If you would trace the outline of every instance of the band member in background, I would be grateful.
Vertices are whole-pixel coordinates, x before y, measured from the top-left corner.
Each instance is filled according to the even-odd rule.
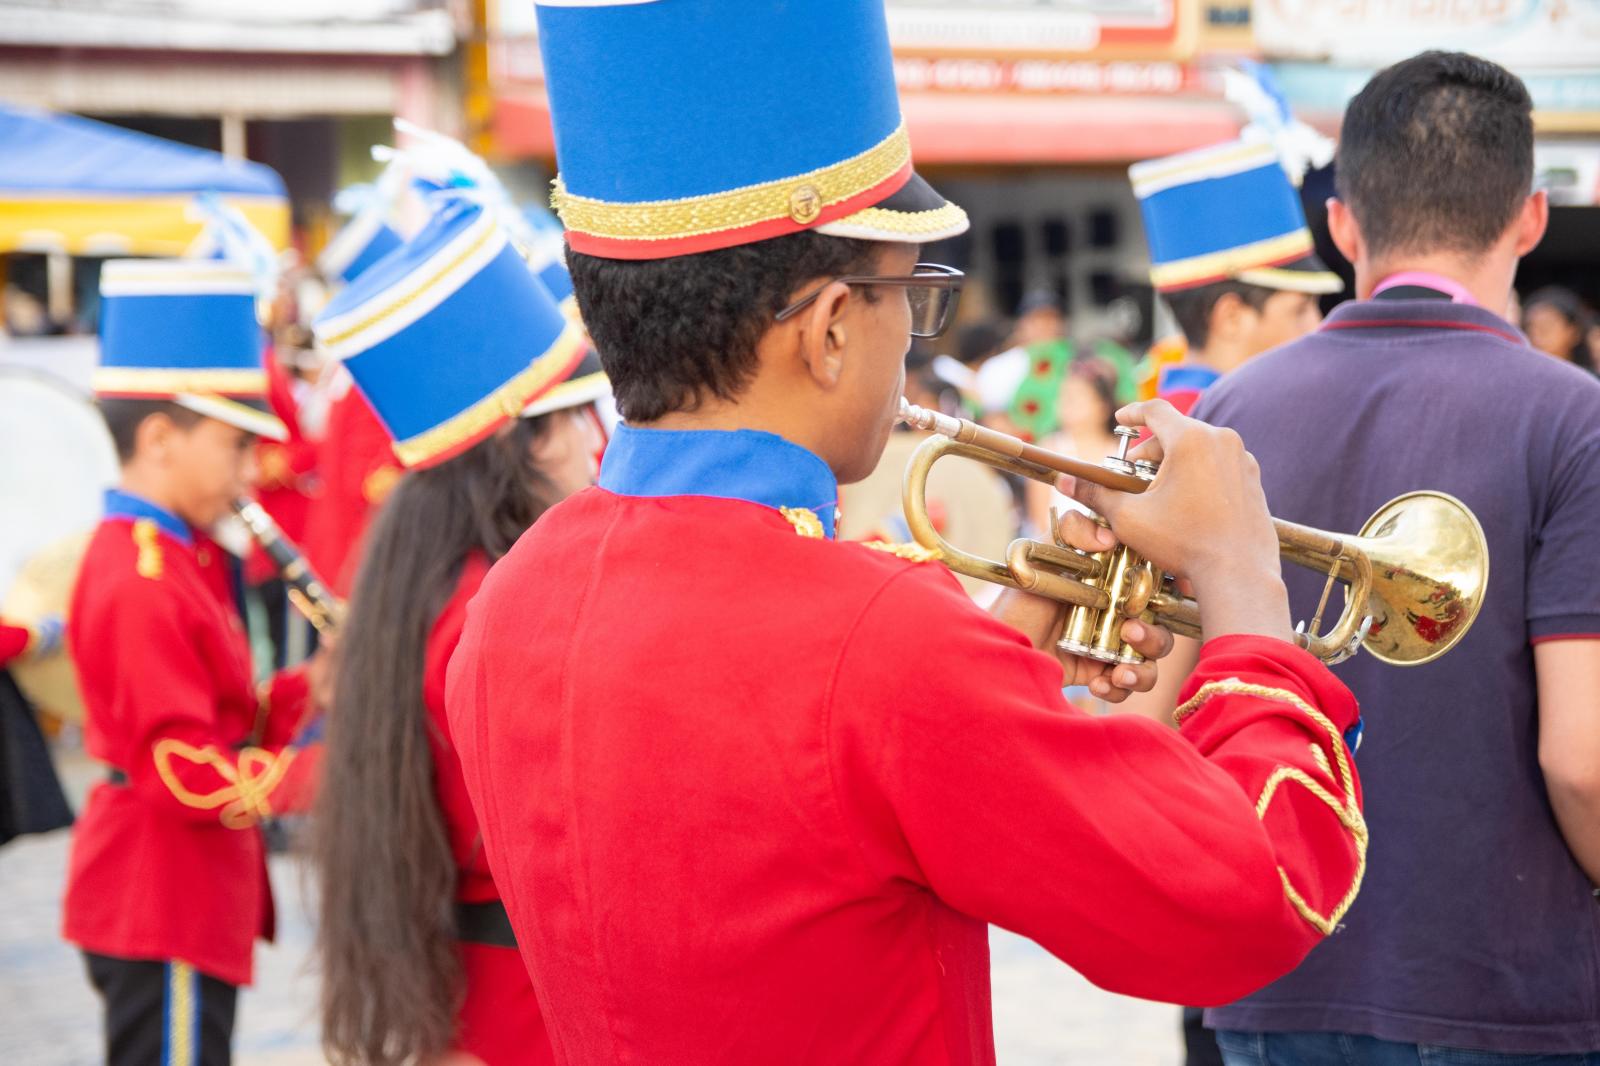
[[[458,641],[468,603],[491,566],[548,507],[594,480],[602,433],[591,405],[608,390],[597,360],[482,207],[462,203],[443,210],[417,237],[339,295],[318,322],[318,333],[393,434],[395,452],[407,468],[372,525],[341,641],[341,673],[328,735],[327,773],[317,812],[315,853],[321,876],[322,1035],[327,1054],[335,1063],[429,1063],[451,1048],[490,1066],[554,1061],[539,1008],[492,879],[445,719],[445,667]],[[430,308],[397,329],[381,323],[420,291]],[[451,336],[448,361],[440,359],[439,336]],[[476,249],[464,268],[458,254],[469,245]]]
[[[1364,839],[1357,784],[1341,733],[1356,721],[1355,703],[1321,664],[1292,646],[1275,539],[1249,458],[1234,438],[1154,404],[1127,417],[1151,421],[1171,460],[1147,494],[1121,497],[1078,488],[1132,544],[1196,582],[1212,639],[1192,682],[1181,736],[1139,717],[1090,718],[1062,702],[1064,679],[1113,699],[1152,680],[1154,664],[1107,668],[1048,655],[1058,605],[1013,592],[983,612],[937,564],[834,540],[836,485],[872,471],[895,418],[910,336],[940,333],[960,276],[916,260],[917,244],[961,233],[966,216],[913,173],[897,102],[883,7],[843,0],[803,5],[662,1],[537,8],[560,157],[558,193],[577,298],[627,421],[608,444],[599,483],[546,514],[484,579],[448,673],[447,708],[487,857],[564,1063],[992,1063],[986,922],[1028,934],[1105,987],[1138,995],[1214,1003],[1288,970],[1333,927],[1358,882]],[[1152,657],[1166,648],[1164,630],[1129,622],[1122,634]],[[1066,535],[1103,547],[1093,523],[1078,515]],[[1316,783],[1276,789],[1273,774]]]
[[[1341,291],[1342,282],[1317,259],[1298,194],[1270,142],[1238,140],[1137,164],[1129,170],[1151,254],[1151,284],[1164,298],[1183,332],[1185,356],[1157,369],[1156,394],[1186,414],[1216,379],[1268,350],[1312,331],[1321,319],[1317,295]],[[1205,1066],[1222,1061],[1214,1038],[1203,1026],[1199,1009],[1186,1007],[1183,1018],[1187,1066]],[[1132,696],[1129,708],[1168,721],[1185,674],[1181,669],[1167,671],[1151,692]],[[1177,638],[1186,664],[1195,660],[1192,640]]]
[[[1165,298],[1185,337],[1186,354],[1182,361],[1160,368],[1156,394],[1187,414],[1203,390],[1221,376],[1263,352],[1306,334],[1321,321],[1317,295],[1340,292],[1343,283],[1317,259],[1298,195],[1269,141],[1234,141],[1137,164],[1129,170],[1150,249],[1152,286]]]
[[[388,434],[365,397],[352,386],[348,374],[337,367],[329,367],[330,404],[315,458],[320,484],[307,515],[305,548],[309,561],[337,595],[348,596],[359,563],[361,547],[369,521],[404,471],[395,457]],[[385,222],[376,208],[358,212],[318,257],[318,268],[331,285],[352,284],[362,273],[401,246],[403,238]]]
[[[91,980],[104,1002],[107,1058],[112,1065],[188,1061],[212,1066],[229,1062],[237,986],[251,982],[254,938],[271,936],[273,911],[258,823],[273,813],[305,807],[314,781],[317,753],[285,746],[305,713],[321,662],[276,678],[259,694],[224,552],[202,532],[229,513],[230,502],[249,489],[255,437],[283,435],[283,425],[268,410],[251,276],[214,259],[107,262],[102,273],[102,359],[94,383],[121,465],[120,485],[107,493],[105,516],[87,548],[69,610],[69,643],[85,699],[85,747],[108,768],[108,779],[93,788],[74,834],[64,909],[64,936],[84,950]]]
[[[1311,1062],[1585,1063],[1600,1053],[1600,978],[1593,945],[1600,941],[1600,913],[1592,889],[1600,873],[1600,585],[1594,569],[1600,517],[1600,382],[1574,366],[1543,356],[1504,318],[1518,261],[1540,241],[1548,219],[1545,192],[1533,192],[1534,134],[1529,93],[1518,78],[1490,61],[1431,51],[1376,74],[1345,111],[1329,218],[1333,238],[1355,268],[1357,299],[1337,307],[1318,331],[1226,375],[1199,400],[1196,416],[1237,430],[1257,457],[1274,515],[1321,528],[1345,530],[1403,491],[1433,487],[1460,497],[1480,519],[1492,562],[1483,610],[1449,661],[1398,671],[1364,654],[1339,668],[1373,725],[1359,755],[1373,842],[1365,887],[1342,928],[1292,974],[1243,1002],[1207,1013],[1230,1064]],[[1306,571],[1289,579],[1291,602],[1310,618],[1324,582]]]

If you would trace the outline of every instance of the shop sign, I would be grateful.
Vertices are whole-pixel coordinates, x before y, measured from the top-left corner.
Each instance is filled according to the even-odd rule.
[[[943,53],[1003,55],[1086,52],[1099,48],[1122,46],[1172,48],[1178,41],[1177,0],[888,0],[887,9],[891,39],[897,53]]]
[[[1600,52],[1600,0],[1254,0],[1252,24],[1258,45],[1267,56],[1325,59],[1340,63],[1381,66],[1428,49],[1467,51],[1521,68],[1594,67]]]
[[[900,56],[894,62],[896,82],[902,92],[987,92],[1037,94],[1114,94],[1169,95],[1195,90],[1201,81],[1195,68],[1175,61],[1115,61],[1030,59],[1008,60],[973,58]]]

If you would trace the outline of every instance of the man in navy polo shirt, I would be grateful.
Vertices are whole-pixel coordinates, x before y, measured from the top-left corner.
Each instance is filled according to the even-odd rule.
[[[1467,55],[1429,52],[1379,72],[1348,106],[1329,221],[1336,243],[1355,266],[1358,300],[1339,306],[1319,330],[1227,375],[1201,398],[1195,416],[1236,429],[1259,460],[1270,507],[1280,517],[1330,530],[1353,531],[1386,500],[1410,490],[1439,489],[1461,498],[1481,520],[1491,552],[1487,602],[1472,631],[1449,657],[1429,665],[1399,670],[1362,654],[1336,670],[1360,700],[1368,727],[1358,760],[1367,793],[1371,846],[1365,885],[1341,928],[1289,975],[1249,999],[1207,1013],[1230,1064],[1600,1063],[1600,908],[1593,893],[1600,860],[1600,381],[1539,353],[1504,319],[1518,260],[1540,241],[1549,216],[1544,192],[1533,192],[1531,100],[1522,82],[1499,66]],[[1323,580],[1305,571],[1289,571],[1290,600],[1302,618],[1311,615]]]

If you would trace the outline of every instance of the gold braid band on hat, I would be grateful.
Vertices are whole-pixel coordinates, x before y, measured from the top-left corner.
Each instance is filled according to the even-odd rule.
[[[1314,248],[1309,230],[1302,228],[1290,233],[1226,250],[1155,265],[1150,268],[1151,282],[1158,290],[1201,283],[1230,276],[1244,270],[1272,266],[1310,254]]]
[[[436,426],[394,444],[393,449],[397,457],[408,467],[422,464],[475,438],[505,419],[517,417],[560,374],[571,369],[575,358],[585,342],[581,330],[570,323],[548,350],[494,392]]]
[[[265,370],[251,369],[205,369],[102,367],[93,372],[92,381],[95,392],[105,394],[158,395],[185,392],[214,393],[228,395],[265,396],[268,386]]]
[[[720,232],[778,220],[793,220],[805,226],[819,217],[823,209],[851,199],[885,182],[909,166],[911,159],[909,139],[903,123],[880,143],[853,157],[809,172],[736,189],[680,199],[631,203],[597,200],[569,192],[559,176],[555,182],[551,203],[567,229],[584,234],[618,240],[673,240]]]

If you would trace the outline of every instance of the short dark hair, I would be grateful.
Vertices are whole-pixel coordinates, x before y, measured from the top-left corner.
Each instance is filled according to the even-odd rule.
[[[616,260],[569,251],[568,263],[579,308],[611,383],[619,409],[629,422],[649,422],[677,410],[690,410],[711,397],[730,401],[746,386],[757,367],[757,344],[798,287],[810,281],[870,270],[886,244],[805,232],[698,254],[651,260]],[[871,299],[871,288],[861,288],[862,297]]]
[[[1235,280],[1226,280],[1192,288],[1163,294],[1191,350],[1203,350],[1209,342],[1211,316],[1218,302],[1226,295],[1235,295],[1248,306],[1259,312],[1277,290]]]
[[[1335,180],[1337,193],[1353,213],[1373,253],[1450,251],[1475,255],[1488,249],[1510,225],[1533,186],[1532,99],[1521,79],[1494,63],[1465,53],[1428,51],[1378,72],[1347,106],[1338,147]]]
[[[204,416],[172,401],[128,398],[101,398],[97,405],[110,433],[120,462],[127,463],[134,457],[137,431],[145,420],[156,415],[165,415],[181,428],[188,428],[198,423]]]

